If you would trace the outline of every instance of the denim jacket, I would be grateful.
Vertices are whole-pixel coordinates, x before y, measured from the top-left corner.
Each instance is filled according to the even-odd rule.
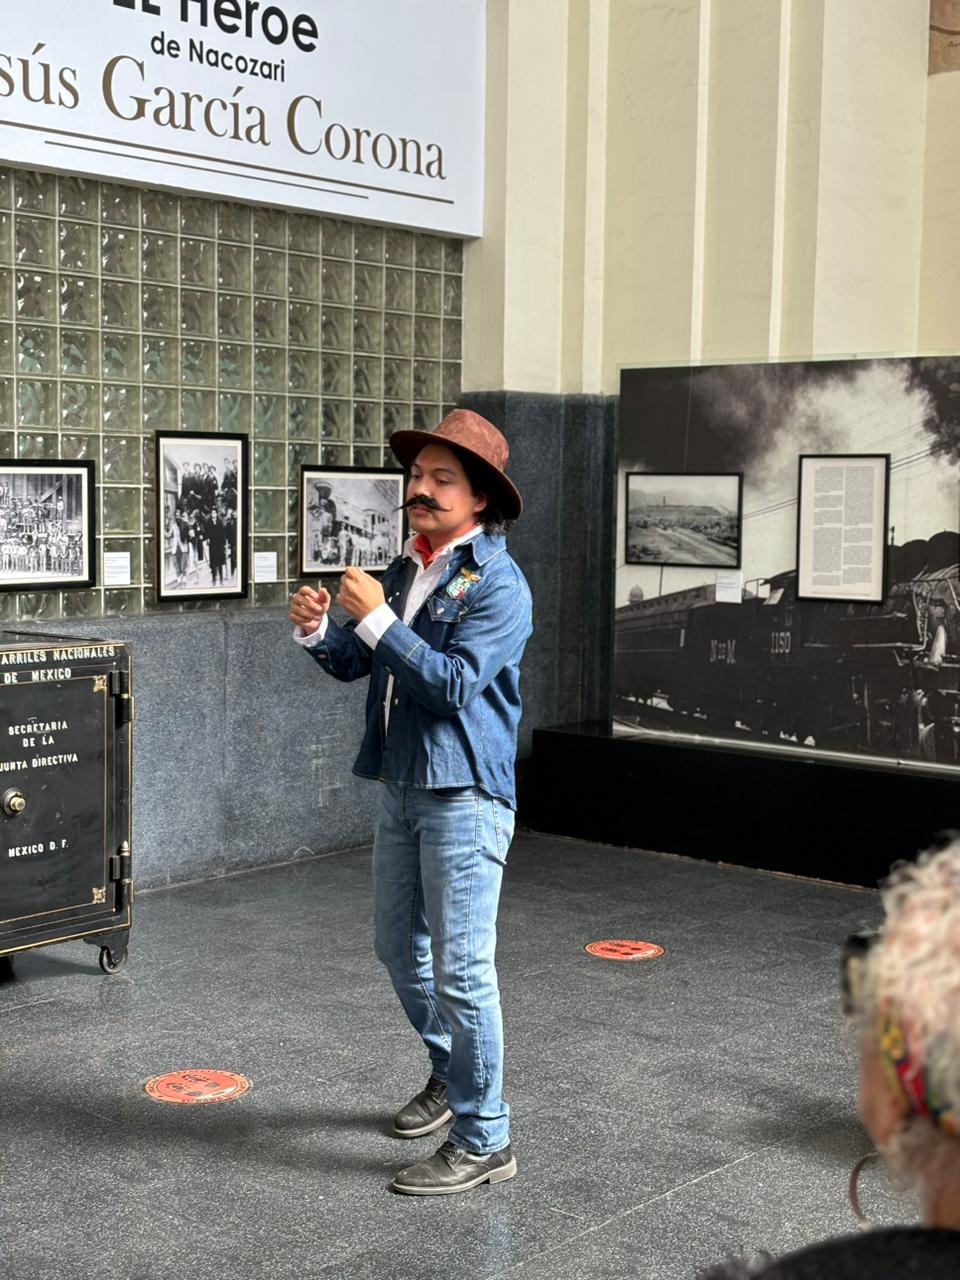
[[[400,595],[405,560],[398,558],[385,570],[382,581],[385,597],[398,616],[372,651],[355,633],[356,621],[340,626],[329,619],[323,642],[308,650],[321,667],[343,682],[371,676],[366,705],[366,729],[353,772],[360,776],[424,789],[476,786],[516,808],[515,762],[520,714],[519,663],[532,627],[532,602],[526,579],[507,552],[504,536],[480,534],[471,542],[455,549],[437,587],[408,625],[401,620]],[[390,674],[395,678],[388,727],[385,731],[383,703]]]

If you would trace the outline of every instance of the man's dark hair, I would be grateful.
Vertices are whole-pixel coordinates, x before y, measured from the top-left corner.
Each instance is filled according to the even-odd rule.
[[[479,514],[486,535],[506,534],[515,522],[505,516],[499,503],[496,493],[491,493],[489,470],[471,454],[454,447],[454,451],[462,464],[472,491],[476,494],[484,494],[487,498],[487,505]]]

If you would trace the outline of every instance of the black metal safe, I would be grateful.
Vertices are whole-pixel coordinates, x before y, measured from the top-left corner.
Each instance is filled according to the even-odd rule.
[[[100,968],[114,973],[126,960],[133,899],[131,844],[131,727],[133,716],[130,649],[126,643],[2,630],[0,634],[0,957],[56,942],[81,939],[100,947]]]

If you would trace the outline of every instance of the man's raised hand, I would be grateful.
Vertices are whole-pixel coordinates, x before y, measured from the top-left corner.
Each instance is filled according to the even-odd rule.
[[[331,594],[321,585],[317,591],[307,585],[300,588],[291,599],[289,617],[292,622],[300,627],[304,634],[309,636],[315,633],[331,604]]]
[[[380,580],[351,565],[343,574],[336,602],[348,612],[351,616],[360,621],[379,606],[386,602]]]

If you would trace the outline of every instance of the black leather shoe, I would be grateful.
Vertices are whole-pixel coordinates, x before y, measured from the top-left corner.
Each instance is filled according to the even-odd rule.
[[[452,1112],[447,1103],[447,1093],[446,1084],[431,1075],[425,1088],[407,1103],[394,1117],[393,1135],[400,1138],[416,1138],[431,1133],[452,1119]]]
[[[433,1156],[398,1173],[389,1187],[396,1192],[413,1195],[446,1195],[468,1190],[485,1182],[496,1183],[513,1178],[517,1172],[517,1165],[509,1145],[497,1152],[485,1155],[477,1155],[466,1151],[448,1141],[443,1143]]]

